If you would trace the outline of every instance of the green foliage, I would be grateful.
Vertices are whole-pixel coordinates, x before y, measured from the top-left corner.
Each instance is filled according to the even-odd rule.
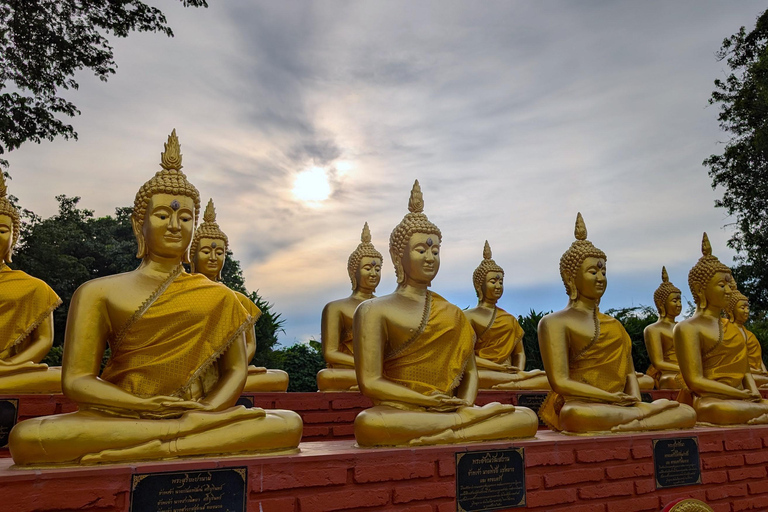
[[[326,365],[323,357],[319,342],[311,340],[309,344],[297,343],[290,347],[273,352],[274,362],[273,367],[284,370],[289,373],[290,378],[288,392],[312,392],[317,391],[316,374]]]
[[[635,369],[637,371],[645,373],[647,369],[650,365],[650,361],[645,344],[643,332],[646,326],[656,322],[658,318],[656,310],[649,306],[638,306],[618,309],[610,309],[605,312],[608,315],[612,316],[621,322],[629,335],[632,342],[632,353]]]
[[[80,113],[75,105],[60,95],[62,90],[78,89],[75,73],[81,70],[89,70],[104,82],[116,69],[112,48],[106,36],[126,37],[132,32],[160,32],[172,38],[173,33],[161,11],[139,0],[13,0],[0,3],[0,154],[16,149],[26,141],[52,140],[57,136],[77,138],[76,131],[57,116],[72,117]],[[206,0],[181,0],[184,6],[207,6]],[[1,92],[10,86],[13,92]],[[3,159],[0,164],[8,165]]]
[[[15,248],[12,266],[28,273],[48,283],[62,299],[63,303],[54,313],[54,347],[60,347],[63,342],[69,303],[74,292],[84,282],[99,277],[132,270],[137,267],[136,246],[130,224],[130,208],[117,208],[115,217],[93,218],[93,211],[78,208],[79,197],[56,196],[59,206],[58,214],[44,220],[28,210],[22,213],[23,222],[19,243]],[[58,352],[53,352],[48,359],[55,358]],[[54,365],[60,362],[51,361]]]
[[[737,258],[738,266],[733,270],[741,291],[750,298],[752,309],[764,315],[768,310],[768,10],[758,17],[755,28],[747,34],[744,26],[735,34],[725,39],[717,55],[718,60],[725,60],[731,72],[725,79],[717,79],[709,103],[719,105],[719,126],[731,136],[721,155],[712,155],[703,162],[708,167],[713,187],[723,187],[723,198],[716,201],[716,206],[724,208],[729,215],[735,215],[736,231],[727,244],[740,253]]]
[[[537,330],[539,322],[547,313],[539,312],[537,313],[532,308],[527,316],[519,316],[518,320],[524,331],[523,342],[526,358],[526,366],[525,370],[539,369],[543,368],[538,340]]]

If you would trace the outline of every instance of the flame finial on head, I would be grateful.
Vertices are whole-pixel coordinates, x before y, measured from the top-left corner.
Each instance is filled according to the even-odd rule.
[[[668,283],[669,281],[669,277],[666,269],[664,265],[662,268],[661,279],[662,277],[662,283]]]
[[[4,175],[2,171],[0,171],[0,198],[5,198],[7,195],[7,186],[6,184]]]
[[[164,152],[161,153],[161,167],[166,170],[182,170],[182,156],[180,152],[180,145],[174,128],[168,138],[168,140],[164,145]]]
[[[711,256],[712,254],[712,248],[706,232],[704,232],[703,235],[702,240],[702,244],[701,248],[703,257],[704,256]]]
[[[587,230],[582,214],[578,212],[575,224],[574,235],[577,240],[587,240],[587,234],[588,236]]]
[[[371,243],[372,237],[371,238],[371,233],[367,222],[365,222],[361,233],[361,242],[364,243]]]
[[[412,188],[409,200],[408,207],[409,212],[414,213],[422,213],[424,209],[424,203],[423,196],[418,179],[416,179]]]
[[[204,212],[203,219],[205,223],[211,223],[211,224],[216,222],[216,213],[212,198],[210,198],[208,203]]]
[[[492,252],[488,241],[486,240],[484,245],[483,254],[483,258],[487,260],[492,259]]]

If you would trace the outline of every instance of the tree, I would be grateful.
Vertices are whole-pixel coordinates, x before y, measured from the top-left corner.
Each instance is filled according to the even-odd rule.
[[[525,370],[539,369],[543,368],[538,340],[538,325],[540,321],[547,313],[537,312],[531,309],[528,316],[519,316],[518,320],[524,332],[523,340],[523,344],[526,356],[526,365]]]
[[[735,215],[736,231],[727,244],[739,252],[734,272],[741,291],[750,298],[752,309],[763,318],[768,310],[768,10],[758,17],[755,28],[748,34],[743,26],[735,35],[725,39],[716,55],[719,60],[725,60],[731,72],[724,80],[717,79],[709,103],[721,106],[718,118],[720,127],[731,136],[722,154],[709,156],[702,164],[708,166],[713,188],[720,187],[724,189],[723,198],[716,201],[716,206],[725,208],[729,215]]]
[[[317,385],[316,376],[319,371],[326,366],[322,352],[320,342],[311,339],[308,343],[296,343],[289,348],[273,351],[273,367],[281,369],[289,373],[290,378],[288,392],[317,392]]]
[[[72,117],[80,113],[75,105],[60,95],[60,90],[79,89],[74,73],[84,69],[91,70],[101,81],[106,81],[116,68],[112,49],[106,36],[126,37],[132,32],[160,32],[172,38],[173,33],[161,11],[138,0],[5,0],[0,3],[0,155],[18,148],[25,141],[39,142],[43,139],[53,140],[57,136],[77,139],[77,132],[59,116]],[[206,0],[181,0],[184,6],[207,7]],[[0,164],[7,166],[7,161],[0,159]],[[10,87],[14,90],[2,92]]]
[[[54,346],[44,362],[53,365],[60,364],[69,303],[76,289],[85,282],[91,279],[133,270],[139,265],[136,255],[137,248],[130,221],[132,207],[117,208],[114,216],[94,218],[92,210],[78,208],[79,197],[56,196],[59,206],[59,212],[49,218],[43,219],[27,209],[22,211],[22,226],[20,240],[14,251],[13,266],[47,282],[61,298],[63,303],[54,313]],[[283,322],[279,313],[272,312],[272,305],[255,292],[249,294],[245,288],[240,262],[228,251],[228,256],[222,277],[224,284],[249,296],[261,310],[262,314],[255,326],[256,332],[257,350],[253,363],[261,366],[269,360]]]

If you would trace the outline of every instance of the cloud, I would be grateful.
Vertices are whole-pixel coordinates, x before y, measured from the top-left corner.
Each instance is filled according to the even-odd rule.
[[[433,287],[463,307],[475,303],[470,274],[481,259],[483,240],[490,240],[496,261],[507,270],[507,291],[501,305],[516,313],[561,308],[565,303],[557,269],[559,257],[572,241],[576,211],[584,213],[591,240],[609,254],[610,283],[603,307],[651,302],[662,264],[681,288],[688,268],[697,260],[701,231],[708,231],[717,255],[730,262],[728,218],[712,205],[720,191],[712,191],[701,160],[722,149],[716,109],[705,105],[723,65],[713,58],[721,40],[754,20],[764,6],[756,2],[537,3],[387,2],[298,4],[265,2],[215,3],[205,10],[168,6],[167,14],[176,38],[141,33],[115,42],[118,73],[106,85],[83,75],[80,90],[71,97],[84,113],[74,121],[81,140],[25,146],[11,154],[12,191],[24,206],[44,215],[53,214],[55,194],[81,195],[83,205],[103,215],[131,202],[136,190],[155,170],[165,137],[175,126],[181,139],[185,170],[204,196],[215,198],[220,222],[246,272],[248,288],[259,290],[287,320],[285,343],[319,333],[319,314],[325,303],[349,293],[345,259],[358,243],[362,222],[369,221],[377,249],[386,254],[389,231],[403,218],[412,181],[421,180],[428,215],[444,232],[443,263]],[[333,191],[329,198],[316,205],[301,204],[291,192],[297,174],[314,166],[326,170]],[[386,263],[380,294],[395,289],[390,263]]]

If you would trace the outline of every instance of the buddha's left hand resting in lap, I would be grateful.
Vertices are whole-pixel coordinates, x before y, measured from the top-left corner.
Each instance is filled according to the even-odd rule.
[[[66,331],[62,381],[64,393],[79,405],[79,412],[29,419],[16,425],[10,435],[9,448],[18,465],[80,464],[292,449],[301,441],[302,419],[292,411],[249,409],[235,405],[245,382],[247,365],[244,330],[251,325],[248,314],[230,289],[203,276],[184,273],[183,268],[199,211],[199,193],[181,171],[181,155],[174,130],[161,157],[163,169],[142,186],[136,196],[132,218],[141,265],[134,271],[89,281],[76,290],[71,303]],[[99,375],[101,358],[108,343],[112,354],[103,372]]]
[[[61,300],[46,283],[19,270],[12,270],[7,264],[12,261],[13,248],[20,235],[20,221],[18,209],[7,199],[7,189],[2,171],[0,171],[0,394],[57,393],[61,393],[61,372],[59,367],[50,367],[40,362],[51,349],[53,342],[53,310],[61,304]]]
[[[481,407],[473,406],[477,391],[478,379],[474,355],[474,332],[460,309],[427,289],[439,270],[441,231],[424,215],[422,195],[417,181],[414,185],[409,203],[410,211],[390,235],[390,253],[395,267],[398,285],[394,293],[362,302],[354,314],[354,348],[357,377],[361,392],[373,400],[375,406],[360,413],[355,420],[355,437],[360,446],[424,445],[505,439],[533,436],[537,429],[537,418],[530,409],[494,403]]]
[[[221,273],[225,263],[228,249],[228,238],[218,225],[216,221],[216,215],[212,199],[208,203],[204,215],[204,221],[197,229],[193,238],[190,252],[191,260],[190,266],[193,274],[202,274],[212,281],[217,282],[221,280]],[[250,392],[286,392],[289,382],[289,377],[286,371],[248,365],[247,379],[243,391]],[[234,291],[237,298],[248,313],[252,325],[245,329],[246,349],[246,361],[251,361],[255,354],[257,346],[254,327],[262,312],[249,297],[239,291]]]
[[[606,289],[606,255],[587,240],[587,230],[582,218],[578,213],[575,232],[576,240],[560,259],[560,272],[570,301],[565,309],[545,316],[540,322],[538,332],[542,360],[553,391],[548,396],[539,413],[543,420],[554,429],[574,433],[636,431],[655,430],[693,427],[697,418],[693,409],[670,400],[657,400],[652,403],[641,403],[640,393],[631,353],[631,341],[624,327],[614,318],[599,312],[599,302]]]

